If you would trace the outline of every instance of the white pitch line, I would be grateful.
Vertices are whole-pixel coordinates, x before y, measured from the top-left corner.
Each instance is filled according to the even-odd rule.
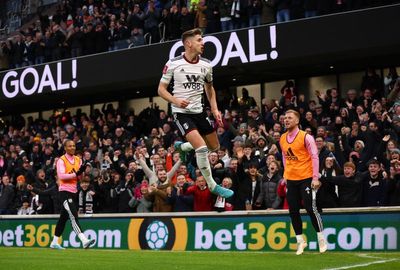
[[[399,259],[389,259],[387,260],[382,260],[370,262],[369,263],[359,264],[346,266],[335,268],[328,268],[323,270],[338,270],[349,269],[353,268],[369,266],[375,264],[381,264],[393,261],[397,261]]]

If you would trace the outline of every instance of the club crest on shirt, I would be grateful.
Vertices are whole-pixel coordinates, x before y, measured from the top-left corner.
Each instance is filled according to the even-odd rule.
[[[73,201],[70,197],[68,200],[69,203],[72,203]]]

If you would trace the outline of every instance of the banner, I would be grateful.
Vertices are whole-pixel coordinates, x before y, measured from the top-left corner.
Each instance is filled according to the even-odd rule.
[[[112,218],[81,218],[80,222],[85,235],[90,238],[97,240],[95,248],[144,250],[148,249],[159,250],[218,251],[290,251],[296,249],[296,239],[288,215],[259,215],[243,216],[239,215],[223,216],[217,214],[211,216],[165,217],[156,217]],[[400,214],[396,213],[365,213],[327,214],[323,215],[324,233],[328,242],[328,249],[332,251],[399,251],[400,237]],[[48,247],[55,229],[56,219],[3,219],[0,223],[0,246],[31,247]],[[303,215],[303,230],[308,243],[308,249],[312,251],[318,251],[317,236],[308,218]],[[80,248],[81,242],[68,224],[59,244],[67,248]]]

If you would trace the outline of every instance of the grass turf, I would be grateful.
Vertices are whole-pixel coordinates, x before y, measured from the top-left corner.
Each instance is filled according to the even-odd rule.
[[[313,252],[305,252],[302,256],[297,256],[293,253],[283,252],[276,253],[266,252],[186,252],[152,251],[108,250],[86,250],[78,249],[54,250],[43,248],[4,248],[0,249],[0,269],[18,270],[23,269],[35,270],[54,269],[58,270],[69,269],[73,270],[106,269],[124,270],[129,269],[151,270],[188,269],[192,270],[203,269],[223,270],[242,269],[261,270],[272,269],[276,270],[281,269],[332,269],[359,265],[358,267],[341,269],[400,269],[400,253],[386,253],[328,252],[324,254]]]

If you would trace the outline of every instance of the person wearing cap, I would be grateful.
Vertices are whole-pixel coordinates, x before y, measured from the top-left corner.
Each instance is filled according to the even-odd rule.
[[[212,68],[210,61],[201,57],[204,50],[204,42],[201,29],[196,28],[182,33],[182,41],[185,50],[183,54],[168,61],[164,67],[163,74],[158,87],[158,94],[164,99],[172,104],[172,111],[174,115],[175,122],[180,132],[188,143],[176,142],[174,146],[177,150],[181,152],[183,161],[185,153],[194,149],[196,153],[196,160],[199,168],[207,183],[208,187],[213,193],[227,198],[233,196],[233,191],[229,189],[224,188],[216,183],[212,176],[209,162],[207,157],[210,150],[217,151],[219,147],[219,141],[215,130],[206,114],[202,100],[203,93],[205,92],[210,104],[211,110],[216,122],[219,126],[223,125],[222,117],[217,105],[216,94],[213,84],[213,77]],[[174,83],[172,94],[168,92],[168,87],[172,79],[174,79]]]
[[[76,147],[74,141],[67,139],[64,143],[64,148],[66,153],[59,158],[56,164],[57,176],[60,181],[59,190],[59,196],[62,206],[59,219],[56,226],[53,239],[50,245],[50,248],[59,250],[64,249],[59,243],[59,239],[63,233],[67,220],[70,219],[72,228],[81,241],[83,248],[91,248],[95,243],[95,239],[88,239],[82,232],[78,219],[77,196],[77,185],[80,177],[86,169],[86,164],[82,162],[81,158],[75,155]]]
[[[284,124],[287,131],[280,137],[280,144],[282,151],[282,159],[284,167],[284,173],[283,177],[287,183],[287,198],[289,205],[289,212],[293,228],[295,232],[297,241],[297,248],[296,255],[301,255],[307,246],[307,244],[302,235],[303,231],[300,210],[302,203],[311,219],[312,224],[317,234],[320,253],[327,251],[327,243],[323,234],[323,225],[321,217],[316,206],[316,194],[321,184],[319,180],[319,165],[318,150],[313,137],[305,132],[299,129],[300,115],[296,110],[289,110],[285,112]]]
[[[252,126],[259,127],[260,125],[264,125],[265,123],[262,117],[261,118],[260,110],[258,106],[252,106],[249,111],[251,116],[248,121],[249,125]]]
[[[148,213],[152,211],[152,202],[146,199],[145,196],[149,191],[148,188],[149,188],[149,184],[147,180],[143,179],[140,185],[135,188],[134,193],[134,198],[130,200],[129,204],[131,208],[136,208],[136,212],[139,213]]]
[[[236,136],[235,137],[234,139],[236,139],[237,136],[239,136],[243,138],[243,143],[245,142],[248,137],[249,132],[248,131],[248,124],[246,123],[241,123],[239,124],[237,130],[231,121],[230,123],[229,121],[229,131]]]
[[[325,113],[321,104],[317,104],[315,107],[315,118],[317,122],[318,126],[324,126],[328,125],[328,124],[327,120],[330,119],[326,117],[326,113]]]

